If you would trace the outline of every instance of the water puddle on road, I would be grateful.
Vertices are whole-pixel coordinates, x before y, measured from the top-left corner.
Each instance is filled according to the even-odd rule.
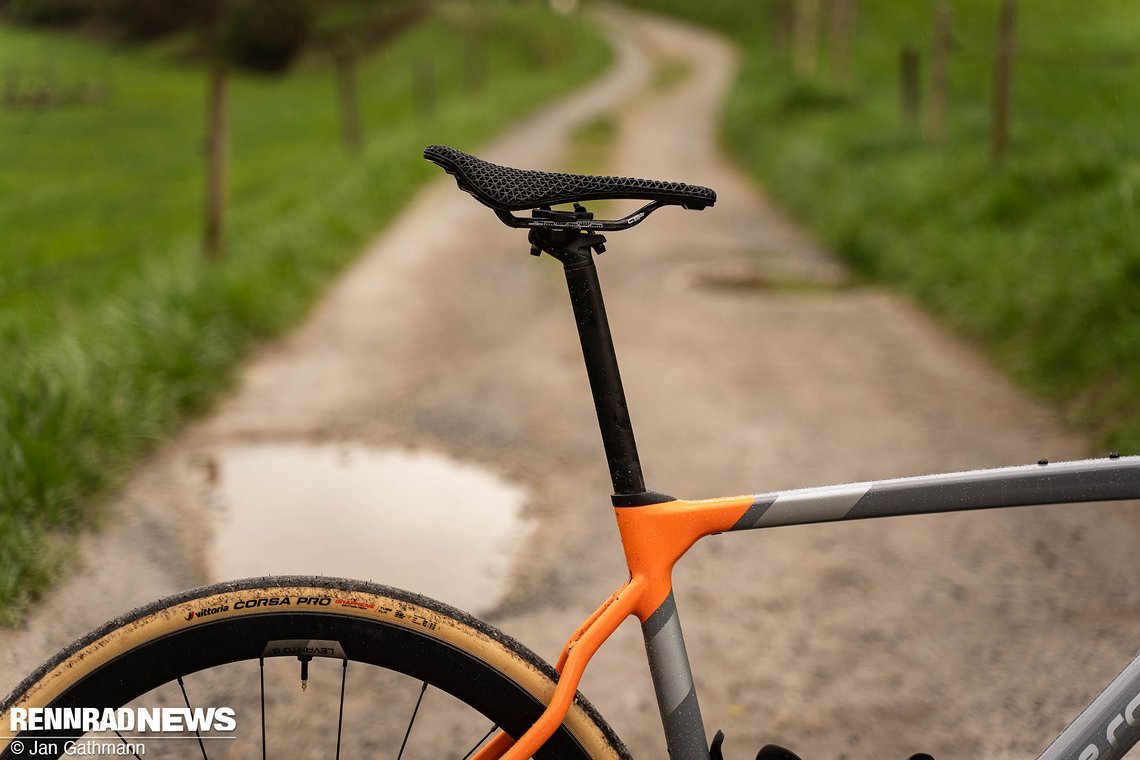
[[[218,447],[192,461],[216,515],[209,556],[215,580],[271,574],[314,574],[365,579],[418,592],[475,612],[493,605],[505,590],[513,542],[522,537],[520,513],[527,492],[486,469],[429,452],[371,448],[360,444],[261,443]]]

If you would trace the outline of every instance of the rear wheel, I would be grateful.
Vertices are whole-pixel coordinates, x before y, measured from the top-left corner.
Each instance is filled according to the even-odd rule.
[[[288,577],[252,579],[206,587],[156,602],[109,623],[47,661],[0,704],[0,725],[7,731],[13,707],[101,708],[133,707],[234,708],[234,730],[159,734],[134,728],[85,735],[75,728],[23,731],[14,739],[0,739],[0,757],[58,757],[68,753],[71,740],[115,745],[121,754],[132,741],[163,757],[340,757],[463,758],[471,755],[498,728],[517,738],[536,720],[554,689],[555,672],[528,649],[495,629],[451,607],[417,595],[369,583],[324,578]],[[628,758],[628,753],[591,706],[579,695],[562,726],[535,758]]]

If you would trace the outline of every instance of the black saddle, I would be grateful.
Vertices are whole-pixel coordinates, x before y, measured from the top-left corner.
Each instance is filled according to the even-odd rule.
[[[688,209],[701,210],[715,204],[716,194],[710,188],[682,183],[609,176],[595,176],[517,169],[493,164],[451,147],[432,144],[424,150],[424,157],[440,166],[455,178],[459,187],[493,210],[507,225],[515,227],[553,227],[604,230],[626,229],[640,222],[656,209],[668,205],[676,205]],[[648,205],[619,220],[596,220],[577,204],[598,199],[627,199],[651,201]],[[552,205],[575,203],[575,212],[548,212]],[[509,212],[532,210],[532,217],[518,217]]]

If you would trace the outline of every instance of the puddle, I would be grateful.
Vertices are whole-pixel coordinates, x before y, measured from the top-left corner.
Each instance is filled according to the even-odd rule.
[[[506,588],[513,541],[521,538],[520,514],[526,491],[482,468],[429,452],[379,449],[353,444],[268,443],[219,447],[196,459],[195,466],[216,516],[209,556],[215,580],[270,574],[316,574],[366,579],[422,593],[475,612],[493,605]]]

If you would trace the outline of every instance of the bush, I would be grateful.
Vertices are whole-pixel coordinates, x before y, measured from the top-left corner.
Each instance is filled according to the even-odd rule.
[[[223,37],[224,53],[236,66],[266,72],[278,72],[287,68],[295,59],[312,33],[314,16],[309,0],[234,0],[227,15]]]
[[[0,10],[5,18],[17,24],[59,27],[77,26],[93,20],[118,31],[127,39],[147,40],[164,36],[184,29],[208,27],[222,14],[220,26],[220,54],[240,68],[271,73],[284,72],[293,62],[314,33],[315,21],[312,0],[167,0],[0,0]]]
[[[0,9],[6,18],[15,23],[34,26],[67,27],[93,22],[120,32],[129,39],[145,40],[163,36],[188,27],[200,21],[204,13],[200,8],[203,2],[189,3],[184,0],[0,0]]]

